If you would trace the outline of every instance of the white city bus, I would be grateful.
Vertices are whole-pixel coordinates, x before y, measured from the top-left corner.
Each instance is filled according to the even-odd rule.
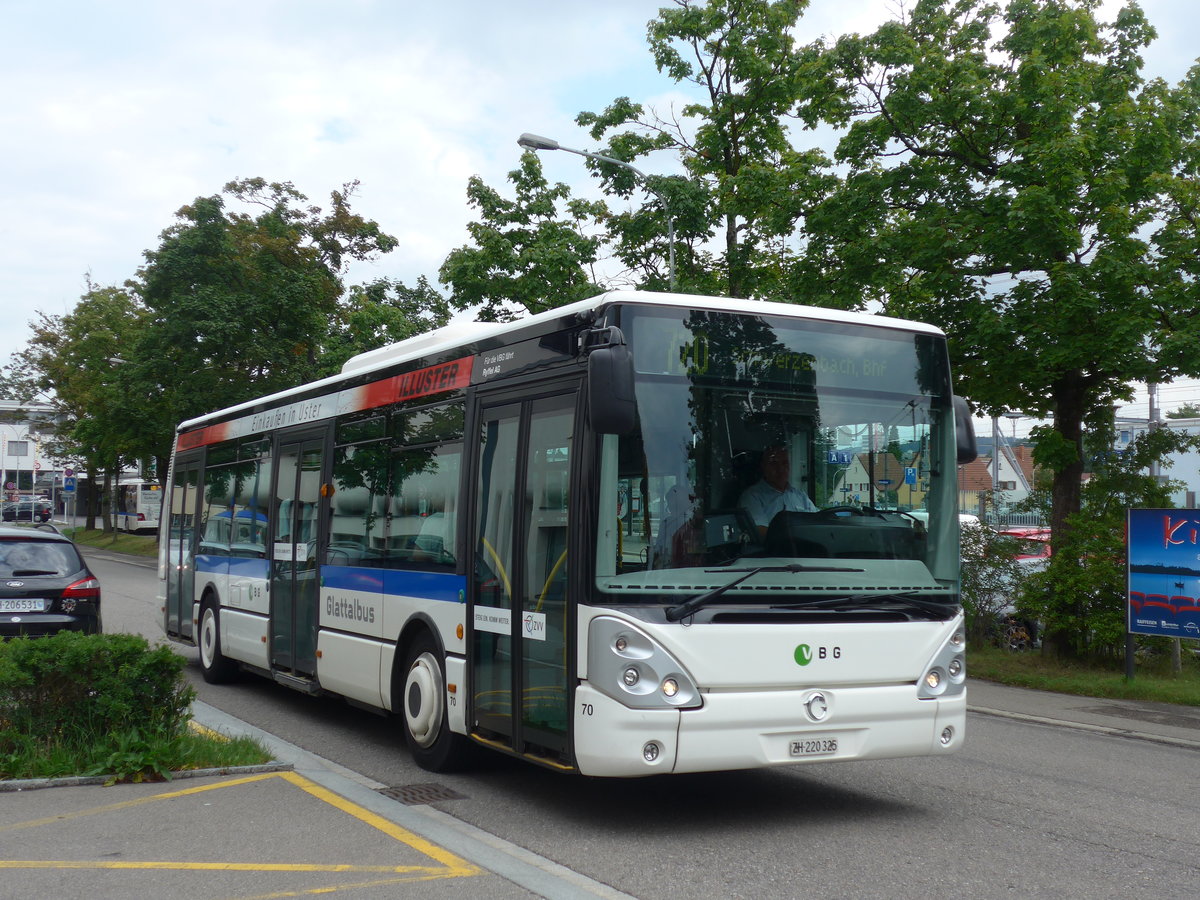
[[[975,456],[966,404],[953,396],[944,335],[927,325],[795,305],[648,293],[614,292],[507,324],[452,326],[351,359],[339,375],[185,422],[179,428],[161,537],[162,624],[169,638],[198,646],[203,675],[215,683],[252,671],[294,688],[395,712],[417,763],[434,770],[454,766],[473,742],[564,771],[614,777],[946,753],[962,746],[965,716],[964,630],[959,596],[956,464]],[[758,523],[741,499],[765,450],[790,462],[790,495],[809,499]]]
[[[113,516],[117,530],[133,533],[142,532],[158,532],[164,493],[160,484],[152,481],[132,480],[122,480],[117,486]]]

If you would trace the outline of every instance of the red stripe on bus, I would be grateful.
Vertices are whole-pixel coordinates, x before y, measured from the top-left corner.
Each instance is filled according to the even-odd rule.
[[[342,412],[361,411],[413,399],[469,387],[474,357],[468,356],[456,360],[416,370],[368,384],[354,392],[354,400],[343,407]],[[228,438],[230,428],[236,421],[207,426],[178,436],[176,450],[182,451],[220,442]]]
[[[220,423],[178,435],[176,451],[182,451],[206,445],[220,442],[226,439],[230,423]]]
[[[465,388],[470,384],[473,358],[468,356],[449,362],[419,369],[366,385],[363,389],[357,409],[368,409],[393,403]]]

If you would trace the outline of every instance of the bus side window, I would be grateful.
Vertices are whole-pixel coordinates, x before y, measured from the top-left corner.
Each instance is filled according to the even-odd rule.
[[[400,451],[393,456],[392,473],[393,494],[390,509],[388,549],[391,566],[442,569],[454,567],[456,561],[455,542],[461,450],[460,444]]]
[[[326,563],[336,565],[369,565],[380,555],[371,547],[371,532],[381,524],[380,508],[382,498],[373,495],[367,486],[341,488],[335,491],[332,502],[332,518]]]

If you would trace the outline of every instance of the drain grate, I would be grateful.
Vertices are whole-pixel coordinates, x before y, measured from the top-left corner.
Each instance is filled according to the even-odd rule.
[[[419,805],[430,804],[443,801],[467,799],[467,797],[443,785],[434,783],[415,784],[381,788],[377,791],[383,795],[407,805]]]

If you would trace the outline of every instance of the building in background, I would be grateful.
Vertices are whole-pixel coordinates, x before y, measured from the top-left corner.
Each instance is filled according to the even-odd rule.
[[[1164,480],[1175,483],[1176,488],[1170,497],[1177,508],[1194,509],[1200,496],[1200,451],[1183,451],[1175,454],[1161,465],[1157,473]],[[1149,430],[1151,424],[1145,419],[1118,419],[1115,448],[1119,451],[1127,447],[1133,439]],[[1159,428],[1168,428],[1174,431],[1192,435],[1200,434],[1200,418],[1170,418],[1158,420]]]
[[[0,468],[5,499],[15,499],[16,495],[50,494],[61,489],[63,473],[69,467],[68,463],[51,454],[52,438],[59,416],[53,405],[46,403],[21,403],[17,401],[0,399]]]

